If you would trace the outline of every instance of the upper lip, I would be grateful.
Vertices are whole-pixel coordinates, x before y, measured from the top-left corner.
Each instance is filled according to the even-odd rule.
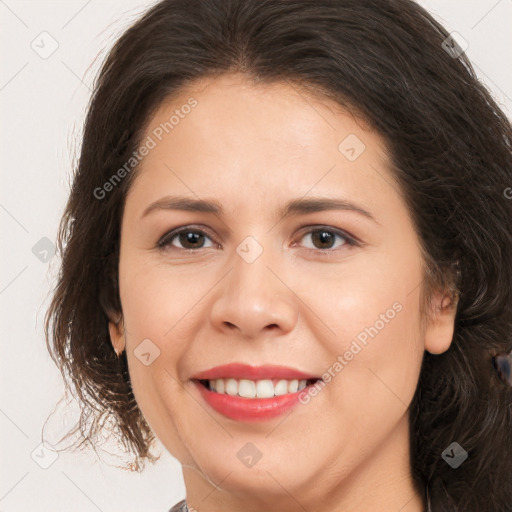
[[[289,367],[273,365],[254,366],[242,363],[231,363],[214,367],[196,374],[191,378],[199,380],[211,380],[219,378],[228,378],[253,380],[274,379],[282,379],[291,380],[295,379],[302,380],[319,379],[321,377],[311,374]]]

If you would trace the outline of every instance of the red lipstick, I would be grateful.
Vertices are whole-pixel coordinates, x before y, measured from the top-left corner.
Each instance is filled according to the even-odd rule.
[[[232,363],[224,365],[218,366],[205,371],[200,372],[191,378],[201,380],[211,380],[219,378],[250,379],[251,380],[276,379],[285,379],[289,380],[296,379],[300,380],[319,379],[322,377],[302,372],[293,368],[273,365],[253,366],[241,363]]]
[[[307,380],[310,386],[317,380],[321,380],[320,377],[288,367],[272,365],[254,366],[238,363],[232,363],[215,367],[195,374],[192,379],[202,397],[213,409],[227,417],[239,421],[245,421],[249,422],[264,421],[274,418],[288,411],[298,404],[299,395],[306,391],[303,390],[269,398],[247,398],[215,392],[205,385],[205,381],[219,379],[226,379],[233,378],[237,380],[244,379],[255,381],[268,379],[274,381],[282,379],[289,380]]]

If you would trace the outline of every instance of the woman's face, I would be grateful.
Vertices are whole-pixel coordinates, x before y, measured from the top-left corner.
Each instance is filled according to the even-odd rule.
[[[132,386],[141,411],[160,441],[183,465],[188,502],[196,507],[216,503],[248,510],[253,502],[269,509],[297,510],[297,502],[306,508],[321,496],[323,503],[367,504],[387,488],[388,503],[404,504],[415,496],[409,483],[408,408],[416,388],[424,349],[437,354],[447,349],[452,338],[453,317],[439,312],[427,327],[420,319],[420,292],[424,284],[419,241],[388,164],[383,139],[328,100],[320,101],[292,84],[253,85],[238,75],[225,75],[217,79],[200,82],[157,110],[143,138],[147,150],[126,200],[122,223],[119,275],[124,329],[110,324],[113,345],[126,349]],[[196,378],[200,373],[231,362],[254,366],[279,365],[284,373],[251,373],[245,368],[227,368],[213,376],[236,380],[213,385],[245,394],[282,393],[279,398],[242,398],[207,390]],[[294,394],[294,377],[324,379]],[[200,201],[216,204],[218,211],[208,211]]]

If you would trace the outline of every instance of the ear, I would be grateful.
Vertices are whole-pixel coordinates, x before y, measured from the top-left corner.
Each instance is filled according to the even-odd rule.
[[[116,353],[118,357],[124,351],[125,347],[124,329],[121,315],[119,315],[119,319],[117,321],[109,320],[109,331],[111,342]]]
[[[433,295],[424,334],[424,340],[425,350],[433,354],[440,354],[448,350],[451,344],[453,337],[457,304],[456,295],[452,296],[447,292],[437,292]]]

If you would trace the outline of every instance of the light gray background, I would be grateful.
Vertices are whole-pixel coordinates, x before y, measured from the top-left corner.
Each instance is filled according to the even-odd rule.
[[[48,355],[42,331],[42,323],[50,289],[59,263],[55,257],[43,262],[50,242],[40,240],[45,237],[53,242],[68,192],[69,175],[93,79],[106,52],[118,35],[155,1],[144,0],[101,0],[30,1],[0,0],[1,38],[0,102],[1,156],[0,223],[2,230],[0,289],[1,332],[2,338],[0,416],[2,471],[0,481],[0,512],[31,511],[81,511],[164,512],[185,495],[180,464],[159,445],[163,454],[160,461],[141,475],[120,470],[98,461],[93,453],[60,453],[54,462],[55,454],[40,447],[43,424],[62,396],[64,390],[60,374]],[[512,113],[512,0],[422,0],[422,4],[451,31],[457,31],[469,44],[467,52],[483,82],[487,84],[509,117]],[[44,438],[51,441],[67,424],[59,422],[64,413],[58,413],[47,425]],[[44,55],[56,42],[59,46],[51,56]],[[116,459],[105,457],[106,462],[115,463]]]

